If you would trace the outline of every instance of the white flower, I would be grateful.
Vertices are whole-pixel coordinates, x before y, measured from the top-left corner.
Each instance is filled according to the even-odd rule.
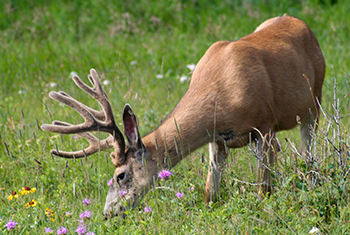
[[[320,234],[320,230],[316,227],[312,227],[312,228],[309,232],[309,234],[317,234],[315,235]]]
[[[103,83],[103,85],[109,85],[110,83],[110,81],[108,80],[104,80]]]
[[[22,94],[25,92],[23,90],[18,90],[20,91],[17,93]]]
[[[137,61],[132,61],[131,60],[130,65],[136,65],[137,63]]]
[[[164,77],[162,74],[158,74],[157,73],[156,78],[161,79]]]
[[[196,66],[195,64],[189,64],[188,63],[187,68],[191,70],[191,72],[193,72]]]
[[[48,86],[52,88],[57,86],[57,84],[53,82],[52,82],[47,85]]]
[[[180,77],[180,83],[182,83],[190,79],[186,76],[184,75]]]
[[[74,75],[76,75],[78,74],[74,71],[72,71],[69,75],[72,79]]]

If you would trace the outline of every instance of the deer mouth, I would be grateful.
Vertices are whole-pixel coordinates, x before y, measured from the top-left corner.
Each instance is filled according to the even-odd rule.
[[[104,213],[104,219],[107,220],[108,218],[119,217],[123,219],[127,217],[126,216],[125,212],[128,208],[125,206],[121,206],[121,205],[119,206],[111,206],[109,211]],[[112,208],[117,208],[115,209]]]

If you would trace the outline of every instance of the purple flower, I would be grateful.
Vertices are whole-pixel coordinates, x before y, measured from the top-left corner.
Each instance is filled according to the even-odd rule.
[[[162,169],[158,174],[158,177],[162,180],[168,179],[170,176],[171,174],[172,176],[172,172],[166,169]]]
[[[151,206],[147,207],[144,207],[144,211],[147,213],[151,212],[152,210]]]
[[[111,178],[107,183],[108,186],[111,186],[113,182],[113,178]]]
[[[45,227],[44,232],[47,234],[51,234],[53,231],[51,228],[47,227]]]
[[[89,205],[91,201],[91,200],[86,198],[82,201],[85,205]]]
[[[58,235],[67,234],[69,231],[66,227],[62,226],[61,229],[58,229],[57,232]]]
[[[180,191],[176,193],[176,197],[178,197],[178,199],[182,199],[180,198],[184,197],[184,193]]]
[[[79,218],[82,219],[89,219],[91,216],[91,212],[87,210],[86,211],[80,214]]]
[[[70,217],[72,214],[72,213],[68,211],[66,212],[65,213],[66,217]]]
[[[84,220],[82,218],[81,220],[76,220],[80,223],[78,224],[84,224]]]
[[[86,235],[95,235],[95,233],[93,232],[90,232],[86,233]]]
[[[121,191],[118,192],[118,193],[120,197],[124,197],[127,193],[127,191],[123,190]]]
[[[3,227],[7,227],[8,230],[14,230],[16,226],[18,223],[17,224],[14,220],[13,222],[10,218],[9,222]]]
[[[81,224],[77,227],[76,231],[79,235],[83,235],[87,232],[86,228],[84,224]]]

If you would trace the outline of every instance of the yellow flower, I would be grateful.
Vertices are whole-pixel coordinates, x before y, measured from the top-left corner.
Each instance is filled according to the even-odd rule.
[[[26,208],[31,207],[35,207],[37,205],[37,201],[35,201],[34,199],[30,202],[29,202],[26,204],[25,205]]]
[[[36,192],[36,188],[31,188],[27,186],[28,187],[22,188],[22,191],[20,192],[23,196],[24,195]]]
[[[55,215],[53,211],[49,208],[46,208],[45,214],[48,216],[51,221],[55,221],[54,217]]]
[[[11,194],[6,198],[9,200],[13,200],[15,197],[17,199],[19,197],[19,193],[18,195],[16,191],[12,191]]]
[[[44,213],[49,214],[53,214],[53,212],[50,208],[46,208],[46,212]]]

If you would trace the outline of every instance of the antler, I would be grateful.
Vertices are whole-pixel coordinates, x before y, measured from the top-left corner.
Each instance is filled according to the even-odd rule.
[[[50,97],[69,106],[75,110],[85,119],[85,123],[74,125],[60,121],[53,121],[53,124],[44,124],[41,128],[46,131],[64,134],[71,134],[76,133],[83,137],[90,143],[89,147],[80,151],[70,152],[54,150],[51,150],[51,153],[57,156],[67,158],[81,158],[85,156],[92,155],[100,150],[104,150],[116,145],[119,149],[120,152],[124,152],[125,148],[125,142],[122,134],[115,122],[111,106],[108,97],[103,89],[97,73],[94,69],[91,69],[88,78],[93,86],[92,88],[85,84],[78,76],[74,75],[73,79],[77,86],[87,93],[99,102],[103,110],[101,112],[88,107],[70,96],[66,93],[62,91],[58,92],[51,91],[49,94]],[[88,133],[92,131],[100,131],[110,133],[109,137],[101,141],[91,133]]]

